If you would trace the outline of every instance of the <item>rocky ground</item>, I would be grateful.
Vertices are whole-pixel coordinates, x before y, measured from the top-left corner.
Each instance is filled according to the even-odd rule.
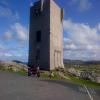
[[[17,72],[22,70],[27,71],[28,66],[24,64],[20,63],[12,62],[0,62],[0,69],[4,70],[8,70],[12,71]]]

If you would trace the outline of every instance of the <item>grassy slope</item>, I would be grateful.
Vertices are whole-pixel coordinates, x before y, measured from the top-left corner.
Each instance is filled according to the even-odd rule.
[[[89,87],[98,88],[100,88],[100,83],[92,82],[89,80],[80,79],[76,77],[71,75],[66,72],[64,75],[70,79],[70,81],[78,84],[85,85]]]
[[[69,80],[66,81],[72,82],[78,84],[85,85],[89,87],[98,88],[100,88],[100,84],[98,83],[92,82],[88,80],[85,80],[77,78],[71,75],[66,72],[63,74],[67,77],[68,77]],[[20,75],[27,76],[27,72],[23,70],[16,72],[11,71],[13,70],[8,70],[0,69],[1,70],[9,72],[12,72]],[[55,76],[50,79],[55,80],[66,80],[60,76],[59,75],[56,71],[53,71],[54,75]],[[42,72],[41,73],[41,77],[44,78],[49,78],[49,72],[48,71],[44,71]]]

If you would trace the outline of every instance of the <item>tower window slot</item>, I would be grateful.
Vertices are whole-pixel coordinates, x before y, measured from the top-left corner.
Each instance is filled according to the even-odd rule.
[[[36,42],[39,43],[41,42],[41,31],[37,31],[36,34]]]

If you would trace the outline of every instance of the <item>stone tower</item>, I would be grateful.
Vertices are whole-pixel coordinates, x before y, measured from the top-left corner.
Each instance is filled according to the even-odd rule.
[[[56,4],[54,0],[40,0],[36,2],[35,2],[33,6],[31,6],[30,11],[30,24],[29,41],[29,59],[28,63],[31,67],[39,65],[41,69],[48,70],[52,70],[59,67],[64,68],[63,61],[63,30],[62,26],[63,16],[63,9],[62,9]]]

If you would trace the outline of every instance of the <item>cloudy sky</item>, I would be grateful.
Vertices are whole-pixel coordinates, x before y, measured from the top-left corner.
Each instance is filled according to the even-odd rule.
[[[64,45],[64,58],[68,59],[85,60],[100,60],[100,15],[99,11],[100,7],[100,0],[56,0],[56,1],[60,6],[64,8],[64,18],[63,25],[64,33],[63,31],[64,39],[63,37]],[[29,19],[29,9],[33,2],[38,0],[0,0],[0,60],[16,60],[27,61],[28,57],[28,45]]]

